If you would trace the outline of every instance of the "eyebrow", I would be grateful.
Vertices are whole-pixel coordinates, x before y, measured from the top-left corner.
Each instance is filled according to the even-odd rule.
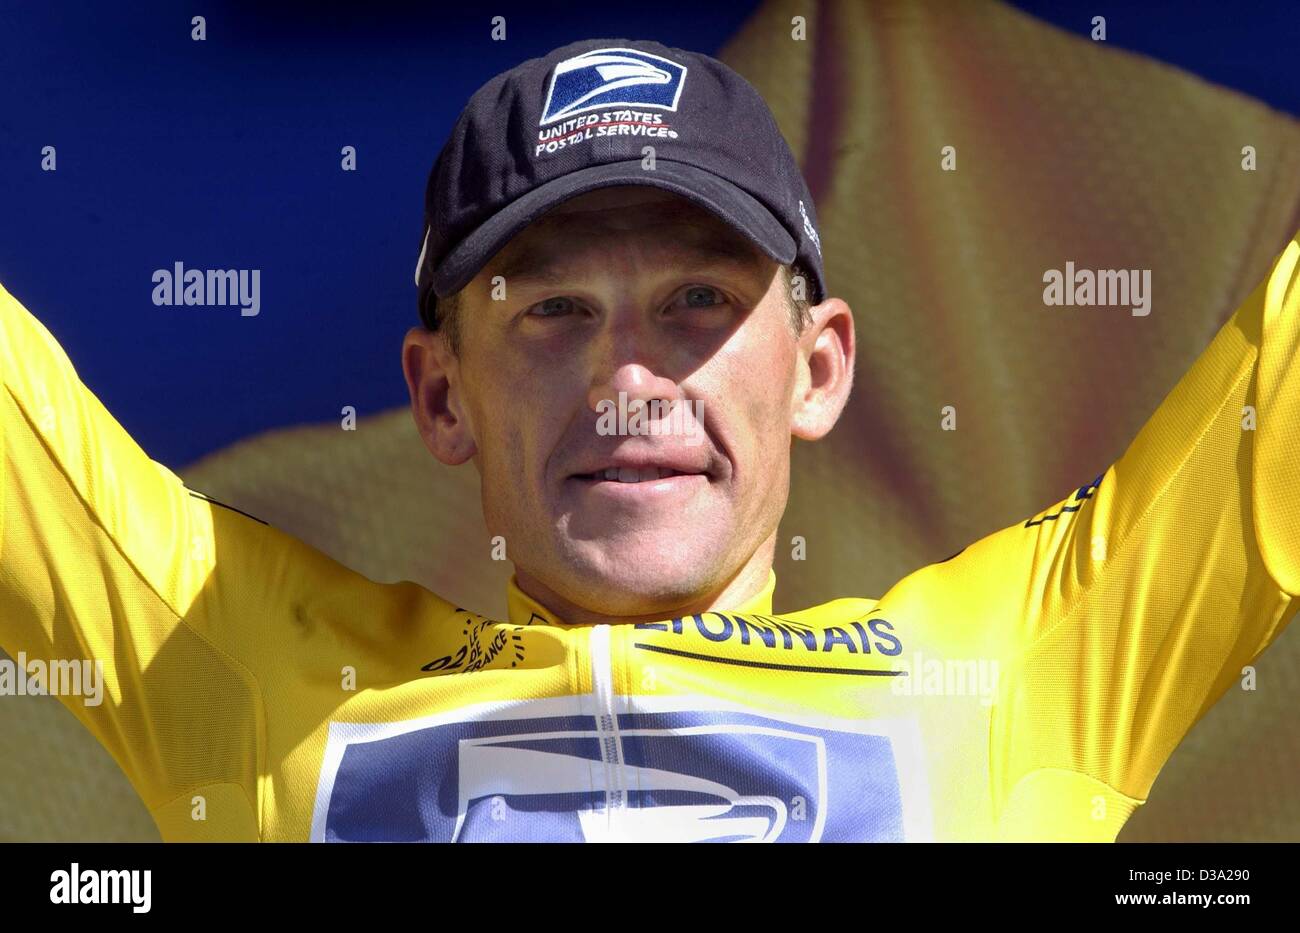
[[[757,248],[738,236],[686,235],[686,242],[679,240],[674,244],[669,261],[680,261],[688,259],[692,262],[717,263],[747,269],[760,269],[768,257]],[[504,258],[490,267],[493,274],[502,276],[507,282],[521,283],[525,282],[554,285],[566,278],[560,252],[554,246],[537,243],[530,243],[521,246]]]

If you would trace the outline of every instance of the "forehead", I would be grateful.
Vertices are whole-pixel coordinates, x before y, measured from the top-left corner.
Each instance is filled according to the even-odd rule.
[[[612,238],[635,238],[641,246],[671,256],[723,261],[761,271],[771,261],[756,245],[709,211],[672,192],[644,186],[618,186],[589,192],[561,203],[516,235],[488,264],[483,273],[509,278],[537,269],[556,266],[608,247]]]

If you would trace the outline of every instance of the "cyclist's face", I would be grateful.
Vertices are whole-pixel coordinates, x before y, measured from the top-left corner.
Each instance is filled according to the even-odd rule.
[[[603,189],[565,203],[515,237],[466,289],[461,310],[462,345],[455,380],[474,444],[488,529],[503,538],[517,572],[577,605],[605,615],[638,615],[683,605],[731,580],[762,547],[770,545],[787,500],[792,410],[799,350],[779,266],[731,228],[677,196],[651,188]]]

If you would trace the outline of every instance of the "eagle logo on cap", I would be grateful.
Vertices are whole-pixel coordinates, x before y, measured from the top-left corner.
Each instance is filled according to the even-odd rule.
[[[613,106],[633,105],[676,111],[687,68],[662,56],[627,48],[604,48],[589,51],[561,62],[554,68],[539,126],[576,114]]]

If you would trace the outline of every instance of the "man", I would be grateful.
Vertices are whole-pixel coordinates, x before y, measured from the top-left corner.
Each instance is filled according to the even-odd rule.
[[[812,199],[770,115],[752,88],[717,60],[650,42],[590,39],[498,75],[473,96],[432,171],[417,279],[425,327],[407,333],[402,356],[417,426],[436,458],[477,466],[493,543],[514,563],[507,622],[485,619],[409,583],[376,585],[276,529],[197,495],[143,454],[82,385],[50,335],[7,294],[0,305],[4,463],[0,497],[0,643],[14,655],[104,662],[104,703],[65,701],[124,767],[167,839],[736,840],[1113,839],[1183,735],[1294,616],[1300,585],[1300,362],[1300,242],[1292,242],[1114,466],[1055,505],[899,582],[879,599],[854,596],[779,617],[772,612],[774,538],[788,490],[790,438],[815,440],[831,429],[849,394],[855,342],[850,308],[827,291]]]
[[[457,295],[454,351],[444,328],[410,330],[404,360],[416,420],[432,454],[451,465],[473,458],[481,473],[486,523],[515,556],[518,586],[570,623],[646,621],[742,603],[767,585],[788,488],[790,434],[814,440],[829,431],[847,400],[852,370],[853,326],[848,307],[837,298],[818,305],[806,327],[777,262],[713,215],[676,195],[650,186],[599,189],[565,202],[519,234]],[[644,405],[645,431],[621,436],[600,436],[602,405],[612,414]],[[509,299],[493,302],[491,280],[499,276]]]

